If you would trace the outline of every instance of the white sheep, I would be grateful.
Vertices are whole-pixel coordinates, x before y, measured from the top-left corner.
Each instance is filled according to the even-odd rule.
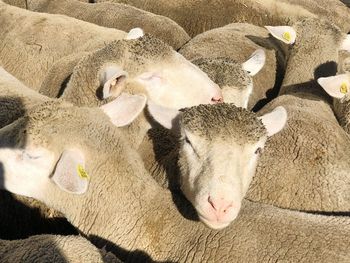
[[[196,36],[179,50],[182,55],[197,65],[201,60],[223,58],[235,61],[239,64],[251,67],[246,69],[252,77],[241,77],[248,74],[240,73],[244,70],[239,71],[239,66],[234,72],[230,72],[232,67],[231,63],[227,65],[218,61],[210,67],[201,68],[210,76],[211,71],[219,75],[215,79],[219,85],[224,84],[232,87],[222,91],[225,102],[235,102],[229,97],[227,101],[227,91],[236,89],[240,90],[239,86],[248,86],[243,84],[237,85],[245,79],[249,82],[253,82],[253,89],[248,89],[249,103],[248,108],[252,108],[258,103],[265,102],[271,99],[278,94],[278,89],[282,81],[286,63],[286,57],[288,53],[287,46],[277,43],[276,39],[271,38],[265,28],[245,23],[234,23],[222,27],[213,29]],[[254,57],[259,59],[251,59],[249,64],[244,62],[257,50],[261,50],[260,56]],[[226,83],[222,83],[223,76],[228,75]],[[214,66],[217,64],[222,66]]]
[[[61,214],[54,210],[35,200],[18,196],[14,196],[10,197],[7,193],[1,191],[0,203],[3,213],[0,214],[0,224],[4,227],[0,227],[0,236],[11,239],[25,237],[29,235],[44,233],[68,233],[73,234],[76,232],[69,223],[65,220]],[[9,124],[26,114],[29,109],[48,102],[52,99],[39,94],[26,86],[0,67],[0,128]],[[113,103],[114,106],[112,110],[108,109],[108,104],[101,108],[110,118],[115,125],[119,126],[126,125],[139,115],[145,106],[146,100],[145,96],[135,95],[129,95],[122,93]]]
[[[48,205],[64,213],[68,220],[96,245],[101,248],[105,245],[121,259],[127,262],[167,261],[184,262],[244,262],[251,261],[302,260],[324,262],[332,260],[339,262],[349,261],[349,242],[350,226],[348,218],[316,215],[285,210],[271,206],[245,201],[240,214],[231,226],[219,232],[211,230],[196,221],[196,216],[191,207],[182,197],[158,186],[156,182],[149,176],[136,152],[132,150],[119,131],[112,126],[98,109],[70,107],[61,102],[57,101],[42,105],[28,112],[26,116],[5,127],[0,130],[0,141],[7,134],[28,140],[24,146],[19,140],[8,148],[0,147],[0,160],[3,170],[0,176],[0,187],[15,193],[34,197],[43,201]]]
[[[253,113],[230,104],[222,104],[210,105],[204,104],[186,109],[181,113],[174,109],[170,109],[150,102],[148,108],[152,116],[166,128],[179,127],[178,134],[182,136],[183,140],[179,142],[180,148],[178,167],[182,169],[179,174],[182,182],[182,190],[198,211],[203,222],[214,228],[222,228],[228,225],[237,215],[240,209],[240,204],[255,171],[258,156],[268,137],[276,133],[282,129],[286,121],[286,115],[284,109],[280,108],[258,119]],[[140,113],[145,106],[145,97],[138,95],[127,95],[123,93],[113,102],[113,110],[108,109],[109,104],[104,105],[100,108],[107,114],[115,125],[119,127],[131,123]],[[56,111],[45,105],[50,105],[56,101],[44,99],[41,104],[26,103],[18,97],[26,113],[37,107],[41,109],[41,113],[44,117],[47,111],[54,112]],[[26,87],[20,86],[16,84],[2,92],[6,99],[10,93],[16,99],[16,93],[23,94]],[[222,167],[230,167],[230,169],[220,170],[218,164],[225,161],[217,156],[214,163],[213,157],[226,149],[230,157]],[[10,133],[2,136],[4,147],[9,147],[13,141]],[[128,129],[125,138],[142,138]],[[210,145],[211,140],[220,146],[214,148]],[[15,124],[11,123],[3,129],[5,130]],[[212,171],[216,174],[222,176],[218,178],[212,175]],[[21,107],[11,106],[15,111]],[[232,195],[231,187],[237,189]],[[226,142],[232,147],[223,147]],[[231,169],[238,171],[232,175]],[[197,149],[192,151],[191,145]],[[65,169],[65,167],[57,166],[57,168]],[[213,162],[207,162],[208,157]],[[57,103],[64,103],[60,99]],[[138,118],[145,118],[143,114]],[[218,141],[214,138],[218,135]],[[198,170],[199,165],[202,169]],[[12,99],[9,104],[13,103]]]
[[[334,74],[337,68],[338,51],[342,46],[347,37],[337,27],[325,20],[313,19],[306,19],[297,23],[292,27],[270,27],[269,30],[280,39],[288,40],[291,36],[296,35],[296,41],[291,49],[285,76],[280,92],[282,94],[262,109],[258,114],[264,114],[279,106],[284,106],[288,113],[288,121],[283,131],[269,140],[258,166],[257,171],[247,195],[250,200],[268,203],[280,207],[298,210],[331,212],[338,211],[348,211],[350,207],[350,193],[348,187],[350,180],[349,174],[350,164],[345,156],[350,155],[350,138],[339,125],[331,108],[329,97],[319,86],[315,79],[319,77]]]
[[[0,1],[1,16],[0,21],[3,29],[0,33],[0,54],[2,65],[5,69],[29,87],[38,90],[45,95],[54,96],[59,96],[78,105],[100,106],[116,98],[126,85],[139,85],[147,96],[157,103],[177,108],[204,103],[215,103],[222,101],[221,92],[218,86],[214,83],[201,71],[166,44],[156,38],[149,35],[141,36],[133,30],[128,35],[124,32],[113,29],[109,29],[64,16],[32,12],[8,5]],[[21,61],[21,67],[17,67],[19,61]],[[63,80],[69,79],[68,84]],[[141,37],[136,39],[128,39],[137,37]],[[55,76],[58,70],[60,74]]]

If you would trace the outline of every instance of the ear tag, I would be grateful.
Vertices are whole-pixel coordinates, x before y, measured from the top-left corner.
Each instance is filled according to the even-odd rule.
[[[89,179],[89,176],[85,170],[82,165],[78,164],[77,167],[77,171],[80,178],[85,179]]]
[[[282,36],[283,38],[284,39],[288,41],[289,43],[291,40],[291,34],[287,31],[285,32],[284,32]]]
[[[348,88],[346,83],[344,82],[343,82],[340,87],[340,92],[344,94],[346,94],[348,92]]]

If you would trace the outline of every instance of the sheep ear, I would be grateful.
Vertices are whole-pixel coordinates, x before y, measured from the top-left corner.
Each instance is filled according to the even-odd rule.
[[[144,36],[144,33],[142,29],[137,27],[138,28],[134,28],[130,30],[125,39],[129,40],[133,39],[137,39]]]
[[[262,49],[258,49],[253,53],[247,61],[242,64],[242,68],[246,71],[247,71],[250,76],[253,76],[257,74],[263,67],[265,65],[266,57],[265,51]]]
[[[287,112],[284,107],[280,106],[278,106],[271,112],[264,115],[258,118],[261,120],[265,127],[267,131],[267,133],[269,137],[277,133],[282,130],[285,125],[287,121]]]
[[[265,26],[265,27],[269,32],[271,35],[283,42],[287,44],[291,44],[295,43],[296,37],[296,32],[292,27],[288,26]]]
[[[181,113],[181,112],[175,109],[172,109],[161,106],[149,101],[148,104],[148,110],[150,114],[154,119],[156,121],[164,127],[168,129],[175,130],[179,129],[179,117]]]
[[[345,38],[341,44],[340,49],[340,50],[344,50],[350,52],[350,34],[347,34]]]
[[[345,96],[349,91],[350,87],[350,83],[349,78],[347,74],[342,74],[337,76],[325,77],[319,78],[317,81],[322,88],[332,97],[335,98],[339,98],[339,99]]]
[[[108,66],[104,68],[100,75],[100,80],[101,86],[103,86],[102,94],[102,98],[105,99],[111,97],[111,96],[116,97],[122,92],[125,86],[125,83],[128,76],[127,72],[126,72],[119,67],[115,65],[111,65],[113,66]]]
[[[123,92],[120,96],[111,102],[104,105],[100,107],[110,118],[111,122],[118,127],[129,125],[143,110],[146,104],[147,100],[146,96],[142,94],[136,95],[131,95]]]
[[[58,187],[64,191],[71,193],[78,194],[82,194],[86,192],[88,187],[89,181],[89,176],[85,169],[85,159],[83,154],[78,150],[74,149],[64,150],[56,166],[55,170],[51,179],[53,180]]]

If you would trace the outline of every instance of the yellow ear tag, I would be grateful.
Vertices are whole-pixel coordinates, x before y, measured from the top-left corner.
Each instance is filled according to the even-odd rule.
[[[340,87],[340,92],[344,94],[346,94],[348,92],[348,88],[346,83],[344,82],[343,82]]]
[[[89,176],[85,170],[82,166],[83,165],[78,164],[77,169],[78,175],[83,179],[89,179]]]
[[[284,32],[282,36],[283,38],[284,39],[288,41],[289,43],[291,40],[291,34],[287,31],[285,32]]]

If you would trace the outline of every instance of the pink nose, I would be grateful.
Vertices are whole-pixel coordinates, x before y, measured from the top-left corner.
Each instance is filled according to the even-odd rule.
[[[216,215],[218,220],[223,219],[233,206],[233,205],[232,201],[228,201],[223,198],[213,199],[210,195],[208,198],[208,202],[209,202],[214,211],[213,211]]]
[[[211,99],[211,104],[221,103],[224,102],[224,97],[223,99],[221,91],[219,87],[218,86],[214,96]]]
[[[223,98],[222,95],[218,95],[213,97],[212,96],[211,103],[212,104],[222,103],[223,102]]]

